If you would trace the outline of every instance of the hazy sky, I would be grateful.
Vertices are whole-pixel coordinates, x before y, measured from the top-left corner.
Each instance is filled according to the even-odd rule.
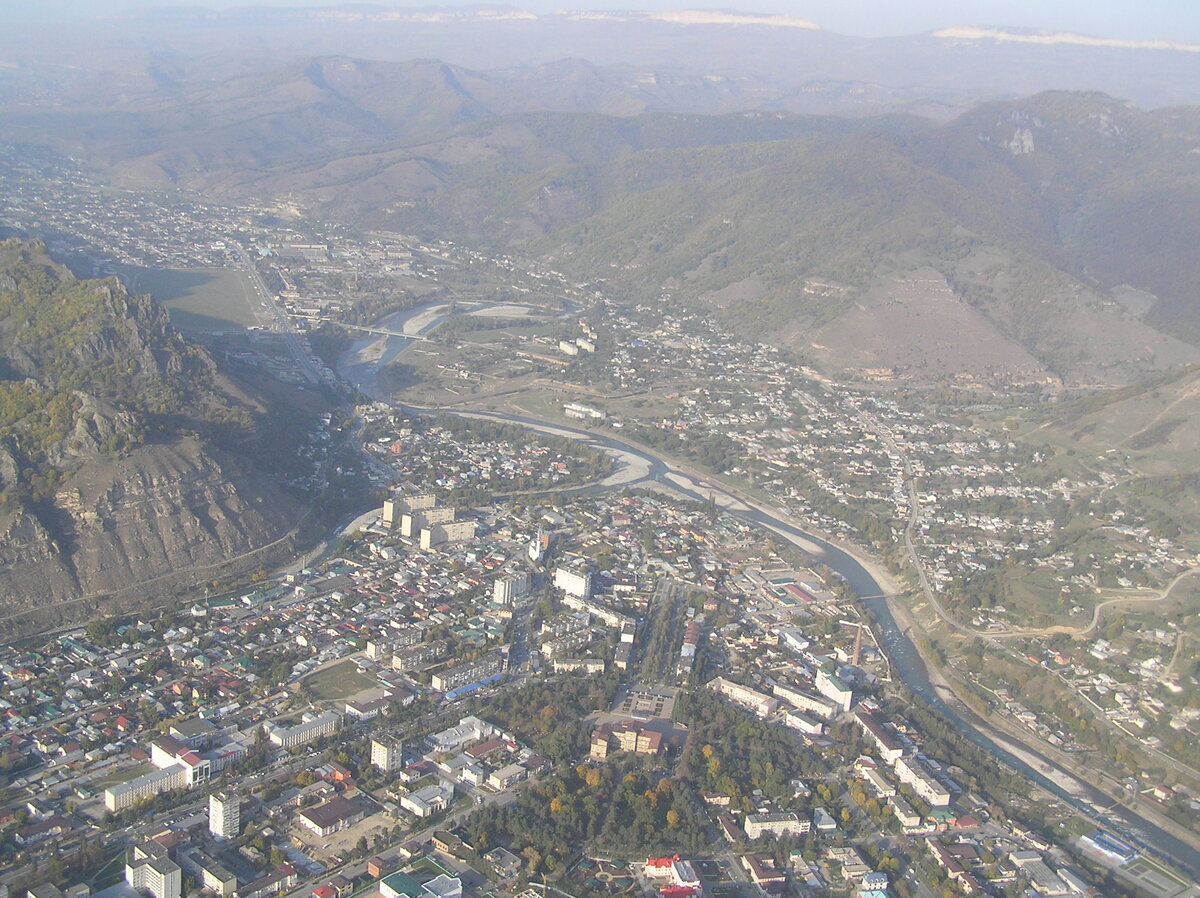
[[[750,12],[784,12],[811,19],[830,31],[865,36],[912,34],[954,24],[999,25],[1074,31],[1108,37],[1135,39],[1161,38],[1200,43],[1200,4],[1195,0],[564,0],[518,0],[509,4],[541,14],[562,9],[643,9],[724,8]],[[68,15],[74,18],[107,10],[152,6],[206,6],[216,8],[239,6],[340,6],[339,0],[125,0],[0,0],[0,22],[17,20],[29,16]],[[405,3],[394,0],[365,0],[376,5],[406,7],[467,5],[466,0],[419,0]]]

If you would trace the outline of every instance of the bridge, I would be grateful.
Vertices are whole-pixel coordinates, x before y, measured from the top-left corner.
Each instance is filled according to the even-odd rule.
[[[385,336],[393,336],[418,341],[431,342],[430,338],[419,334],[412,334],[375,326],[368,326],[345,323],[339,320],[326,317],[317,316],[308,320],[319,321],[334,324],[340,327],[361,332]]]

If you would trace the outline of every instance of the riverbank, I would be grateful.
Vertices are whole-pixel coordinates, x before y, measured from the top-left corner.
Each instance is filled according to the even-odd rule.
[[[920,641],[914,641],[926,664],[931,681],[944,699],[974,726],[1015,756],[1039,770],[1062,789],[1084,800],[1092,800],[1089,794],[1091,790],[1101,793],[1113,803],[1126,807],[1200,853],[1200,835],[1166,816],[1147,799],[1133,795],[1105,771],[1080,763],[1079,759],[1043,741],[1004,717],[981,714],[964,701],[960,691],[967,688],[933,661]],[[924,635],[926,631],[902,602],[894,601],[889,604],[901,625]]]

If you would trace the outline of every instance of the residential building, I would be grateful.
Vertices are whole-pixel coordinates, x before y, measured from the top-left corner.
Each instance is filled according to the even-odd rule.
[[[156,770],[122,783],[105,788],[105,807],[111,812],[115,813],[128,809],[139,801],[170,790],[187,788],[187,775],[183,764],[173,764],[168,767]]]
[[[392,669],[401,672],[416,669],[444,657],[448,649],[445,640],[433,640],[433,641],[415,644],[395,651],[392,657]]]
[[[476,529],[476,523],[470,520],[433,525],[419,530],[419,544],[421,548],[427,550],[443,544],[470,540],[474,538]]]
[[[432,493],[406,496],[398,495],[383,503],[382,514],[382,524],[389,529],[395,529],[399,526],[402,516],[407,512],[419,511],[433,508],[436,504],[436,498]]]
[[[530,587],[530,578],[528,573],[524,571],[514,572],[498,578],[494,583],[493,592],[494,601],[501,605],[511,605],[516,600],[528,594]]]
[[[403,764],[403,741],[389,736],[382,736],[371,739],[371,763],[383,773],[391,773],[401,768]]]
[[[900,782],[910,786],[915,793],[934,807],[943,807],[949,804],[950,792],[925,767],[918,759],[914,758],[902,758],[896,762],[893,768]]]
[[[182,871],[178,864],[169,857],[167,849],[154,842],[145,842],[134,847],[125,868],[125,881],[132,887],[146,892],[154,898],[180,898],[182,886]]]
[[[237,877],[220,863],[201,851],[193,850],[181,854],[179,862],[182,868],[196,877],[199,881],[202,888],[223,898],[229,898],[237,889]]]
[[[738,704],[748,708],[761,717],[766,717],[774,713],[778,708],[779,704],[778,699],[773,698],[748,687],[738,684],[721,677],[716,677],[708,683],[708,687]]]
[[[335,711],[326,711],[319,714],[306,713],[301,723],[291,727],[282,727],[272,721],[265,725],[268,739],[274,744],[283,748],[292,748],[335,733],[340,728],[341,716]]]
[[[873,743],[884,761],[892,765],[903,756],[904,750],[900,742],[888,731],[880,720],[872,713],[861,708],[855,711],[855,719],[864,733]]]
[[[455,510],[451,508],[434,508],[404,514],[401,518],[400,529],[401,535],[410,538],[419,535],[423,529],[430,529],[435,526],[453,522],[455,518]]]
[[[765,813],[748,814],[745,819],[744,830],[747,838],[752,840],[769,835],[778,837],[787,833],[804,834],[810,831],[810,824],[808,820],[801,820],[798,814],[791,812],[771,812]]]
[[[510,788],[525,779],[527,775],[526,769],[518,764],[513,763],[495,771],[488,776],[486,781],[489,786],[497,790],[504,790]]]
[[[775,696],[802,711],[809,712],[828,720],[840,713],[840,705],[826,698],[803,690],[777,684],[772,687],[772,691]]]
[[[842,712],[848,712],[852,706],[853,696],[851,688],[839,677],[835,674],[824,670],[819,670],[815,679],[817,690],[820,694],[836,704]]]
[[[236,792],[222,790],[209,795],[209,830],[219,840],[235,838],[240,834],[240,799]]]
[[[582,599],[589,599],[592,594],[592,580],[590,571],[580,566],[572,567],[561,566],[555,569],[553,584],[556,588],[562,589],[567,595]]]
[[[475,660],[455,665],[434,674],[431,680],[431,687],[439,692],[448,693],[498,676],[505,670],[505,659],[498,653],[491,653]]]

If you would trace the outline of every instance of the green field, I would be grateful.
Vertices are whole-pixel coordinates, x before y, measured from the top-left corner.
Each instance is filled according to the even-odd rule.
[[[257,324],[255,309],[259,308],[259,300],[249,277],[244,272],[228,269],[155,269],[125,265],[120,271],[120,277],[131,293],[147,293],[167,309],[173,324],[183,332],[204,333],[242,329]]]
[[[153,770],[155,768],[148,761],[144,763],[110,774],[89,784],[89,788],[97,792],[120,783],[126,782]]]
[[[344,700],[364,690],[377,687],[378,683],[360,673],[354,661],[346,660],[311,675],[303,680],[304,686],[311,690],[314,696],[321,700],[331,701]]]

